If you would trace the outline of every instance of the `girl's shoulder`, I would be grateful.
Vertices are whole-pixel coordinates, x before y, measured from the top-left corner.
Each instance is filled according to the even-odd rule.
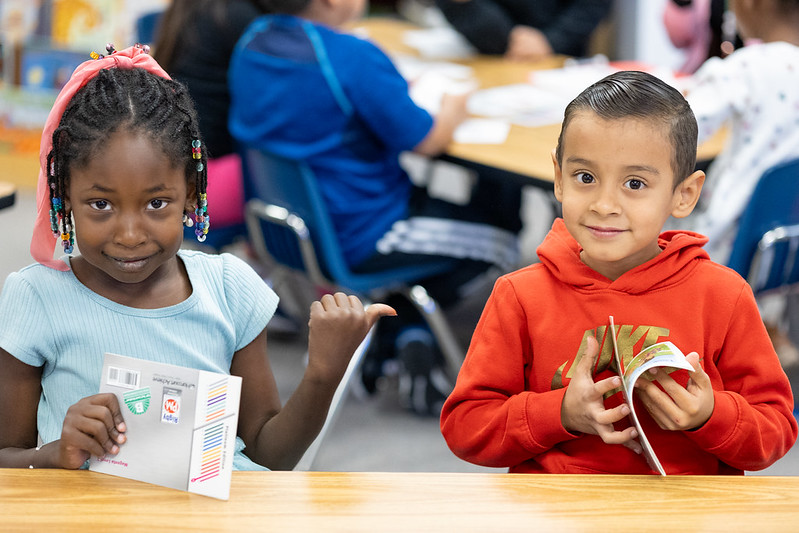
[[[181,249],[178,254],[186,266],[187,270],[191,274],[192,271],[202,271],[208,273],[225,276],[234,275],[257,275],[254,270],[247,262],[235,255],[230,253],[226,253],[212,254],[200,251],[194,250]]]
[[[72,284],[77,280],[70,270],[57,270],[37,263],[33,263],[15,272],[9,274],[3,287],[23,284],[33,286],[55,284]]]
[[[246,261],[235,255],[230,253],[211,254],[194,250],[179,250],[178,255],[182,259],[189,277],[193,285],[198,283],[210,287],[218,287],[224,292],[237,291],[257,291],[261,287],[268,288],[262,277]]]
[[[776,65],[788,65],[795,66],[799,65],[799,47],[786,42],[778,41],[767,43],[756,43],[740,48],[725,58],[718,61],[719,64],[737,68],[761,70],[766,70]]]

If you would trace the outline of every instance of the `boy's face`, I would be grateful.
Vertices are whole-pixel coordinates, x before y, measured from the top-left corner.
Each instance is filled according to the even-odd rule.
[[[589,110],[575,113],[564,134],[562,141],[562,167],[555,159],[555,195],[562,204],[563,218],[568,230],[582,247],[581,258],[586,265],[610,279],[616,279],[627,271],[655,257],[660,251],[658,237],[669,216],[683,217],[690,213],[698,199],[704,177],[701,172],[695,173],[676,188],[672,165],[672,147],[666,128],[651,122],[635,119],[604,120]]]

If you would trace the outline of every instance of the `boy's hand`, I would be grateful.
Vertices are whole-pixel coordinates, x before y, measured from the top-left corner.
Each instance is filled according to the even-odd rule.
[[[636,453],[641,453],[642,449],[640,444],[634,440],[638,435],[634,427],[629,427],[622,431],[616,431],[613,424],[631,413],[629,406],[625,403],[611,409],[606,409],[603,397],[605,393],[621,387],[621,378],[614,376],[594,383],[592,372],[598,353],[598,343],[594,337],[588,337],[586,348],[576,365],[574,374],[566,390],[561,408],[561,418],[563,426],[567,431],[599,435],[605,443],[624,445]]]
[[[103,393],[87,397],[82,399],[68,409],[63,424],[56,462],[57,467],[68,469],[80,468],[90,456],[100,457],[106,454],[116,455],[119,451],[119,446],[126,441],[126,428],[116,396],[111,393]]]
[[[635,386],[638,396],[649,413],[662,429],[669,430],[688,430],[700,427],[710,418],[714,408],[714,396],[712,386],[709,378],[699,363],[699,356],[695,351],[686,356],[695,369],[685,387],[680,386],[665,370],[654,368],[649,371],[664,389],[662,390],[649,380],[643,379],[638,379]]]
[[[305,374],[326,383],[338,383],[342,377],[355,350],[362,341],[370,329],[380,316],[396,315],[396,311],[386,304],[372,304],[366,310],[357,297],[339,292],[333,295],[327,294],[311,305],[309,325],[309,363]]]

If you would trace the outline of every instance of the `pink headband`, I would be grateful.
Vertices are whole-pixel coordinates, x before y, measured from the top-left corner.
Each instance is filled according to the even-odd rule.
[[[30,248],[33,259],[41,264],[57,270],[67,271],[69,267],[62,260],[53,258],[56,245],[61,239],[53,236],[49,215],[50,205],[47,174],[47,157],[52,148],[52,136],[55,129],[59,126],[63,112],[74,95],[80,89],[101,70],[113,68],[131,69],[140,68],[166,79],[171,79],[168,75],[153,58],[140,47],[136,46],[121,50],[95,60],[88,60],[77,67],[70,78],[57,97],[43,129],[40,146],[40,168],[37,187],[37,214]]]

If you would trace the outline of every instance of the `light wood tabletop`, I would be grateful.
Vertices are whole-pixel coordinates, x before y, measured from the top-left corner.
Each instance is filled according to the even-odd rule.
[[[503,144],[470,144],[452,143],[444,158],[480,171],[490,171],[503,177],[551,189],[554,176],[551,151],[555,148],[560,131],[560,123],[536,127],[526,127],[513,124],[507,139]],[[480,55],[470,59],[452,61],[470,66],[481,89],[527,82],[532,71],[562,67],[566,58],[559,56],[536,62],[510,62],[500,57]],[[354,25],[355,31],[363,33],[383,48],[388,54],[418,55],[416,51],[403,42],[403,33],[419,28],[412,24],[394,19],[374,17],[362,20]],[[722,150],[727,135],[725,131],[721,131],[698,148],[698,160],[703,161],[710,160]]]
[[[544,475],[477,473],[341,473],[319,472],[234,472],[229,502],[89,471],[0,469],[0,529],[18,531],[156,531],[261,531],[378,531],[459,531],[592,531],[679,532],[796,531],[799,526],[799,477],[632,476]]]

